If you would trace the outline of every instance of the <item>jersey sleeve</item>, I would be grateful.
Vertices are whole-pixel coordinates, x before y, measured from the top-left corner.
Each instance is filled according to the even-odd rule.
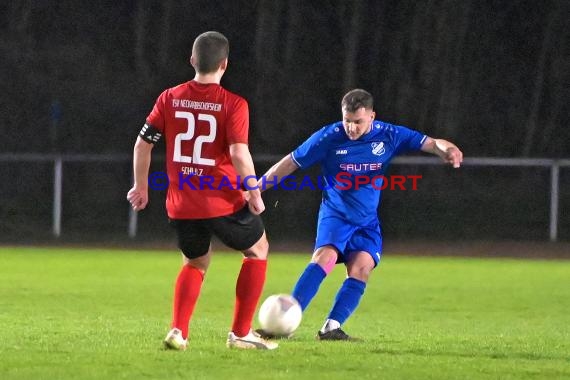
[[[246,100],[238,97],[234,104],[233,109],[229,110],[226,139],[227,144],[241,143],[248,144],[249,120],[249,108]]]
[[[146,122],[147,125],[157,130],[162,133],[164,132],[165,120],[165,104],[168,90],[163,91],[157,99],[153,108],[151,112],[147,117]]]
[[[291,156],[294,162],[301,168],[307,168],[318,162],[322,161],[326,155],[326,136],[324,136],[326,127],[324,127],[316,132],[292,152]]]
[[[393,126],[394,130],[394,137],[395,145],[397,153],[402,153],[410,151],[416,151],[421,149],[423,143],[428,136],[415,130],[411,129],[401,126]]]

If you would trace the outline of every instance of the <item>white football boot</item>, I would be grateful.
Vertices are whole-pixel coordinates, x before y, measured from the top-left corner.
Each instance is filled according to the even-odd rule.
[[[172,328],[168,333],[163,343],[165,348],[168,349],[183,351],[187,349],[187,339],[183,339],[181,330],[177,328]]]
[[[238,337],[232,332],[228,333],[228,338],[226,344],[228,348],[250,349],[271,350],[275,349],[279,346],[277,343],[266,340],[260,337],[260,335],[250,329],[249,334],[243,337]]]

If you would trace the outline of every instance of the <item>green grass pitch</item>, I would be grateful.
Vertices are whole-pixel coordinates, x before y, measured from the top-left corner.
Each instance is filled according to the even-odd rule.
[[[385,256],[372,276],[359,309],[344,326],[347,333],[363,338],[363,342],[318,342],[314,337],[329,309],[336,290],[344,278],[343,267],[337,266],[307,310],[293,340],[281,340],[277,351],[242,351],[226,349],[225,341],[232,316],[235,280],[241,261],[240,254],[218,253],[214,256],[192,323],[189,349],[185,352],[163,351],[161,342],[169,327],[173,284],[181,260],[175,251],[131,251],[97,249],[23,248],[0,248],[0,379],[389,379],[553,379],[570,378],[570,261],[556,261]],[[296,255],[274,254],[270,259],[268,277],[263,298],[273,293],[288,292],[309,259],[310,254]]]

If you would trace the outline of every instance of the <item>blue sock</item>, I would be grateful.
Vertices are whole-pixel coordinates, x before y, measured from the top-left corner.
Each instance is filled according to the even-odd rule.
[[[326,276],[326,272],[316,263],[310,263],[306,268],[298,280],[293,290],[292,295],[299,303],[303,311],[306,309],[310,302],[316,294],[322,282]]]
[[[342,325],[356,309],[365,290],[366,286],[365,282],[349,277],[343,283],[336,296],[334,305],[327,319],[332,319],[337,321]]]

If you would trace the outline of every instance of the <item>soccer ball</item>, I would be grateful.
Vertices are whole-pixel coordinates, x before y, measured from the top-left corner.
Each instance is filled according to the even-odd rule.
[[[301,322],[302,318],[302,311],[301,307],[295,298],[287,294],[276,294],[268,297],[262,304],[259,311],[258,318],[261,328],[267,333],[276,336],[281,336],[285,337],[290,335],[297,329]]]

